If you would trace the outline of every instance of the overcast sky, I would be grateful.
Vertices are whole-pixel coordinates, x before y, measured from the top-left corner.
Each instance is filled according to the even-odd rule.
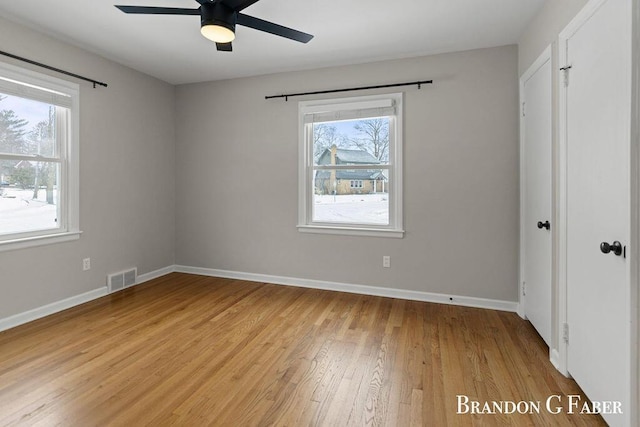
[[[18,117],[28,121],[27,130],[31,130],[39,121],[48,121],[48,112],[49,104],[36,101],[29,100],[8,95],[0,94],[1,97],[5,97],[0,102],[0,110],[13,110]]]

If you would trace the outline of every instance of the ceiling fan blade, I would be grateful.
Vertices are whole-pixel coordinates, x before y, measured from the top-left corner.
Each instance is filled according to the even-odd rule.
[[[198,9],[173,8],[167,7],[156,7],[134,6],[128,6],[116,5],[115,7],[125,13],[130,14],[150,14],[173,15],[200,15],[200,10]]]
[[[220,43],[216,42],[216,46],[218,51],[232,52],[232,44],[231,42],[227,43]]]
[[[237,19],[237,24],[283,37],[303,43],[306,43],[311,40],[314,36],[297,30],[286,27],[267,21],[247,15],[239,13]]]
[[[222,0],[222,2],[230,8],[238,12],[246,8],[260,0]]]

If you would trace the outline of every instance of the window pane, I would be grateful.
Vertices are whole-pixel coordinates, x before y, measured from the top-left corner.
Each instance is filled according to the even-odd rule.
[[[312,213],[312,221],[321,222],[355,224],[389,225],[389,199],[388,191],[389,187],[388,170],[373,169],[345,170],[332,170],[314,170],[314,191]]]
[[[314,165],[366,164],[389,164],[389,117],[376,118],[316,123],[312,123],[313,134]]]
[[[59,164],[50,162],[14,161],[0,160],[0,235],[52,229],[59,228],[58,217],[59,193],[58,189],[59,173]]]
[[[0,93],[0,153],[39,155],[52,158],[55,154],[55,106],[49,104]]]

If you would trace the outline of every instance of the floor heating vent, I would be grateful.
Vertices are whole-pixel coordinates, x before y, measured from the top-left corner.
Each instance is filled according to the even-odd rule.
[[[108,275],[107,281],[108,287],[109,292],[115,292],[128,287],[132,286],[136,284],[137,272],[137,267],[129,270],[119,272]]]

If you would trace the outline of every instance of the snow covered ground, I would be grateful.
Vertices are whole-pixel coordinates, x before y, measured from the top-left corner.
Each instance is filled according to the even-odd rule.
[[[364,224],[385,225],[389,224],[389,211],[388,194],[384,193],[376,194],[350,195],[314,195],[313,221],[335,223],[357,223]],[[37,201],[32,199],[33,189],[24,190],[16,188],[2,187],[2,195],[0,195],[0,234],[23,232],[57,227],[56,219],[57,215],[56,205],[47,205],[46,200],[46,192],[43,188],[39,192]]]
[[[388,194],[384,193],[377,194],[333,195],[314,195],[313,212],[313,221],[321,222],[344,223],[357,223],[381,225],[387,225],[389,222],[389,209]]]
[[[25,190],[17,188],[2,187],[0,197],[0,234],[5,234],[55,228],[56,227],[57,209],[55,205],[50,205],[46,203],[46,191],[43,189],[39,190],[38,199],[32,199],[33,193],[32,189]]]

